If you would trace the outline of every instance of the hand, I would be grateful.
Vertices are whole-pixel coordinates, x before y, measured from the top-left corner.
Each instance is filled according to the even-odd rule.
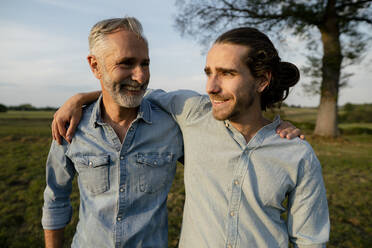
[[[300,129],[295,127],[293,124],[287,121],[282,121],[278,127],[277,127],[276,131],[280,136],[282,138],[292,139],[296,137],[298,137],[302,139],[305,139],[305,137]]]
[[[58,110],[54,115],[54,117],[51,128],[52,128],[52,133],[53,139],[57,141],[61,146],[62,142],[61,136],[69,143],[71,143],[72,138],[74,134],[76,128],[81,118],[82,112],[81,95],[77,94],[72,97],[65,102]],[[67,131],[66,129],[67,123],[69,125]]]

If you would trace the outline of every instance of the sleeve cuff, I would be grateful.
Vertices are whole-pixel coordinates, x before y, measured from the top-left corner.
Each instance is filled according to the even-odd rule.
[[[45,207],[43,208],[42,223],[43,229],[52,230],[60,229],[64,227],[70,222],[72,214],[72,207],[70,206],[69,206],[61,208],[49,209]]]

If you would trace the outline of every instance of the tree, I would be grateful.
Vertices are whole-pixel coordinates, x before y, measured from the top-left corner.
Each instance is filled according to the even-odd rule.
[[[228,27],[247,26],[255,27],[274,36],[278,39],[283,39],[283,30],[292,35],[299,36],[306,41],[307,48],[313,51],[319,51],[319,43],[323,48],[319,56],[308,55],[309,67],[305,68],[305,73],[321,78],[320,86],[317,91],[321,95],[314,135],[335,137],[339,134],[337,118],[338,108],[337,104],[339,89],[345,82],[341,78],[341,68],[360,60],[362,54],[370,40],[368,32],[362,25],[372,25],[372,0],[201,0],[197,1],[187,0],[177,0],[176,3],[179,13],[176,19],[176,26],[182,34],[198,37],[199,42],[204,43]],[[317,85],[316,79],[312,84]],[[315,34],[320,34],[320,38]],[[351,75],[345,75],[346,78]]]
[[[0,112],[7,112],[7,110],[8,110],[6,106],[2,104],[0,104]]]

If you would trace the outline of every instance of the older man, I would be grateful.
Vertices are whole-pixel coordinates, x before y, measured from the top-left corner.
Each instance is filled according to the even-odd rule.
[[[69,197],[73,178],[77,173],[80,195],[79,221],[71,247],[167,247],[167,218],[166,199],[176,170],[176,162],[183,154],[182,136],[177,125],[169,115],[148,101],[142,99],[149,82],[149,62],[147,42],[142,33],[141,25],[135,18],[118,18],[99,22],[92,29],[89,36],[90,54],[87,59],[94,76],[101,82],[102,94],[97,101],[85,107],[74,138],[71,143],[64,143],[61,147],[53,141],[47,161],[46,174],[47,184],[44,194],[44,202],[42,222],[44,228],[46,247],[62,247],[63,229],[70,220],[72,213]]]

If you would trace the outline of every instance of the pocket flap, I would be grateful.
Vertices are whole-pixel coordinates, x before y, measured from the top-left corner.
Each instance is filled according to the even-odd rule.
[[[163,154],[155,153],[138,153],[137,156],[137,163],[144,164],[153,167],[161,167],[165,165],[166,164],[170,164],[168,163],[172,162],[173,156],[171,153],[161,153]]]
[[[72,160],[77,163],[85,165],[91,167],[98,167],[109,164],[109,155],[82,155],[78,157],[74,157]]]

